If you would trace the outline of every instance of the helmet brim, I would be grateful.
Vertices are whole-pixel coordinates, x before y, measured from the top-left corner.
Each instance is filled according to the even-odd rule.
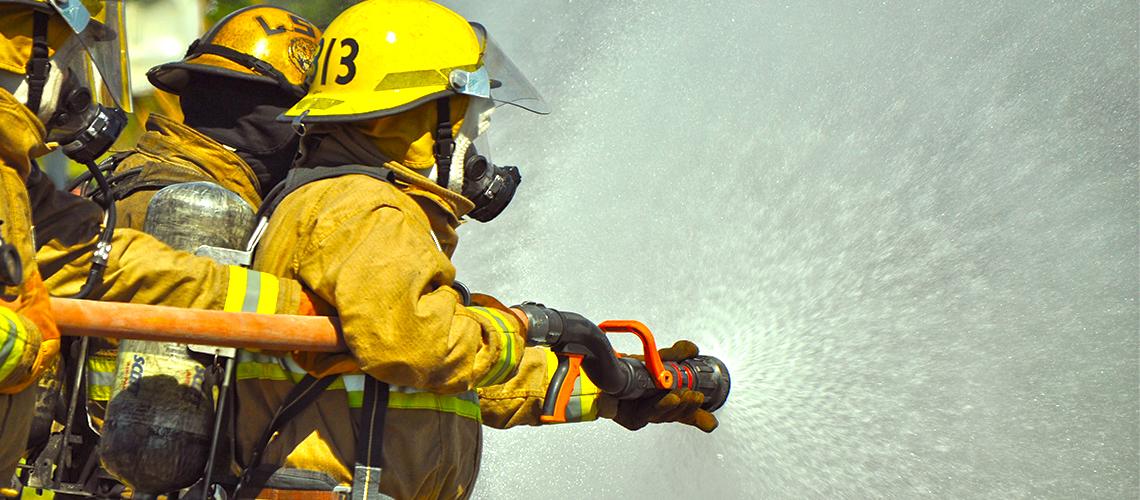
[[[196,58],[189,61],[180,61],[167,63],[151,68],[147,73],[147,78],[153,86],[159,89],[179,96],[190,83],[192,75],[196,73],[262,83],[280,89],[278,82],[271,77],[249,73],[238,65],[221,58],[216,58],[224,62],[213,62],[209,65],[195,63]],[[227,65],[233,66],[233,68],[223,67]]]
[[[380,91],[349,93],[340,93],[333,97],[321,94],[310,95],[300,101],[296,105],[277,117],[277,121],[290,122],[299,116],[302,123],[330,123],[362,121],[402,113],[434,100],[457,94],[454,90],[443,88],[420,88],[420,95],[408,101],[409,89],[403,89],[402,93],[398,91]]]

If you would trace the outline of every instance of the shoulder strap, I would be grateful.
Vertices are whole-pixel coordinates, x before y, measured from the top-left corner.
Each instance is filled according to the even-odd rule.
[[[289,171],[285,179],[271,190],[264,198],[257,215],[258,218],[269,217],[281,202],[290,194],[306,184],[320,180],[354,174],[365,175],[386,182],[392,182],[394,174],[388,168],[359,165],[347,165],[334,167],[316,167],[294,168]]]

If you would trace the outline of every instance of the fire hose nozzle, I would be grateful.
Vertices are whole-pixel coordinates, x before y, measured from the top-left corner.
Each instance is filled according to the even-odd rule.
[[[678,361],[661,361],[653,335],[647,326],[637,321],[621,320],[606,321],[596,325],[578,314],[554,310],[533,302],[527,302],[517,307],[526,313],[529,320],[528,331],[528,344],[548,346],[557,355],[558,365],[548,387],[541,420],[549,423],[566,422],[565,412],[576,381],[584,368],[593,382],[603,391],[619,399],[638,399],[678,388],[698,391],[705,395],[704,410],[715,411],[724,405],[730,392],[731,380],[727,366],[720,360],[711,356],[700,356]],[[638,335],[643,347],[643,360],[615,353],[606,333],[620,333]]]

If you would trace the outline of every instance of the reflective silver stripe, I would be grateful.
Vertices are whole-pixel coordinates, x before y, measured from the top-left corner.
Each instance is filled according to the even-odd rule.
[[[345,389],[350,392],[362,392],[364,387],[365,375],[361,374],[345,374],[341,376]]]
[[[113,386],[115,378],[114,372],[101,372],[92,370],[87,373],[88,381],[87,379],[88,384],[93,386],[108,387]]]
[[[455,413],[462,416],[479,420],[479,399],[476,391],[469,391],[457,394],[443,395],[416,388],[390,385],[389,389],[390,393],[404,396],[391,398],[388,405],[393,408],[403,408],[405,404],[410,408],[435,410]],[[305,371],[289,356],[281,357],[246,351],[238,351],[238,380],[272,380],[296,382],[305,375]],[[363,390],[367,375],[358,372],[340,375],[325,391],[345,391],[347,404],[353,408],[359,408],[363,399]],[[466,406],[456,404],[456,401],[466,403]]]
[[[257,308],[261,289],[261,273],[257,272],[249,272],[247,277],[246,292],[242,306],[242,312],[257,312]]]

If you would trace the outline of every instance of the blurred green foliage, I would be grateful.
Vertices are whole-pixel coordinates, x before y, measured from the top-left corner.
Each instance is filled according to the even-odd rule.
[[[311,21],[323,29],[338,14],[348,7],[358,2],[357,0],[218,0],[208,0],[206,4],[206,25],[211,26],[226,15],[236,10],[249,5],[260,4],[276,5],[290,10]]]

